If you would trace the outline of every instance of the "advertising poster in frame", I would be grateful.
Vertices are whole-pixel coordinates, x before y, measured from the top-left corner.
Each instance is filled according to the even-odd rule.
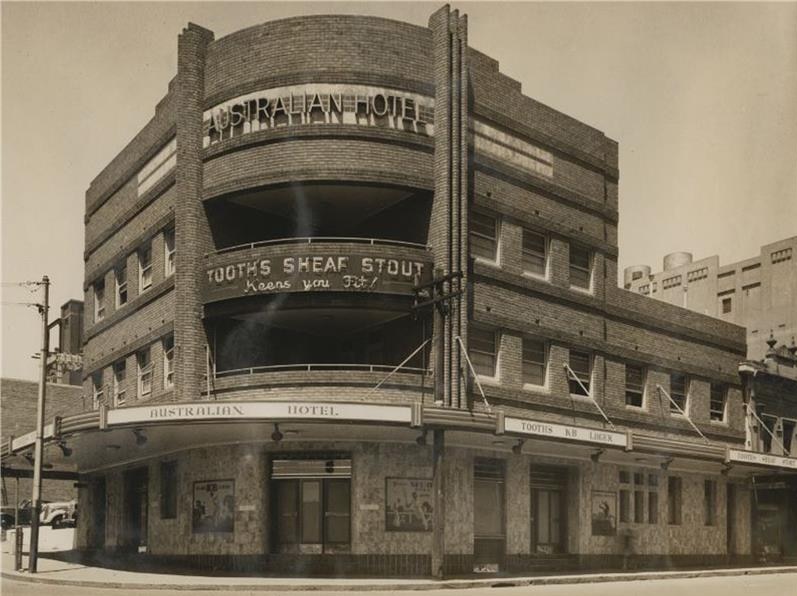
[[[591,510],[591,523],[593,536],[611,536],[616,535],[617,529],[617,497],[616,493],[607,491],[592,491]]]
[[[195,481],[193,487],[192,522],[192,533],[233,533],[234,525],[235,499],[235,481],[231,480],[217,480]]]
[[[433,504],[432,479],[386,477],[385,507],[387,531],[420,532],[431,531],[434,511]]]

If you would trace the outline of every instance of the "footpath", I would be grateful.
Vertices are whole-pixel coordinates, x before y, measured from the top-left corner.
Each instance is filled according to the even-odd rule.
[[[296,591],[385,591],[528,586],[535,585],[568,584],[686,578],[769,574],[778,573],[797,573],[797,566],[777,567],[733,568],[702,570],[608,573],[592,573],[532,576],[524,577],[496,577],[440,580],[426,579],[385,579],[373,578],[361,579],[253,577],[181,575],[125,571],[71,563],[48,557],[46,553],[40,554],[37,574],[30,574],[25,571],[14,571],[13,554],[5,552],[2,556],[2,580],[30,582],[49,585],[63,585],[110,590],[115,589],[180,590],[271,591],[281,592]],[[22,563],[27,565],[27,555]]]

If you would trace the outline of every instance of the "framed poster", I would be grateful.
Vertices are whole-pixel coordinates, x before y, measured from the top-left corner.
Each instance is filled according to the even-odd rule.
[[[592,535],[597,536],[611,536],[616,534],[617,528],[617,497],[616,493],[607,491],[592,491],[591,510],[591,515]]]
[[[192,526],[192,533],[231,533],[234,529],[235,495],[235,480],[210,480],[208,481],[195,481],[193,487]]]
[[[386,531],[426,532],[431,531],[433,522],[433,504],[432,479],[402,478],[395,478],[387,477],[386,482],[385,501]]]

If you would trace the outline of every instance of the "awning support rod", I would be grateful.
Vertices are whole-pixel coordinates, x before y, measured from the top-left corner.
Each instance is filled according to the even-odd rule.
[[[431,337],[423,342],[406,358],[399,364],[395,367],[375,386],[363,397],[367,397],[376,391],[394,374],[401,368],[419,352],[425,345],[431,341]]]
[[[754,409],[749,406],[749,404],[745,404],[747,411],[758,421],[759,425],[765,429],[769,433],[773,440],[781,449],[781,454],[786,454],[786,450],[784,445],[761,419],[756,413]]]
[[[695,424],[691,419],[673,399],[667,391],[659,384],[656,384],[657,388],[659,392],[664,394],[668,399],[672,405],[674,405],[678,412],[685,417],[692,427],[703,439],[708,445],[710,442],[709,440],[704,434]]]
[[[570,377],[579,384],[579,385],[584,392],[585,396],[589,398],[599,411],[603,417],[612,429],[616,428],[615,426],[598,403],[572,369],[565,361],[564,367]]]
[[[460,335],[455,336],[455,337],[460,347],[460,349],[465,358],[466,362],[479,390],[485,406],[488,412],[492,412],[492,408],[487,400],[484,392],[482,387],[480,383],[476,372],[469,358],[469,356]]]

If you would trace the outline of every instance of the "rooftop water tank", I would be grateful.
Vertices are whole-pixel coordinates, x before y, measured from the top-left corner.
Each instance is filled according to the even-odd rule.
[[[629,288],[632,282],[642,279],[647,280],[651,273],[651,267],[646,265],[634,265],[624,268],[624,287]]]
[[[665,256],[663,260],[663,270],[668,271],[689,264],[693,261],[693,257],[692,253],[686,252],[674,252]]]

